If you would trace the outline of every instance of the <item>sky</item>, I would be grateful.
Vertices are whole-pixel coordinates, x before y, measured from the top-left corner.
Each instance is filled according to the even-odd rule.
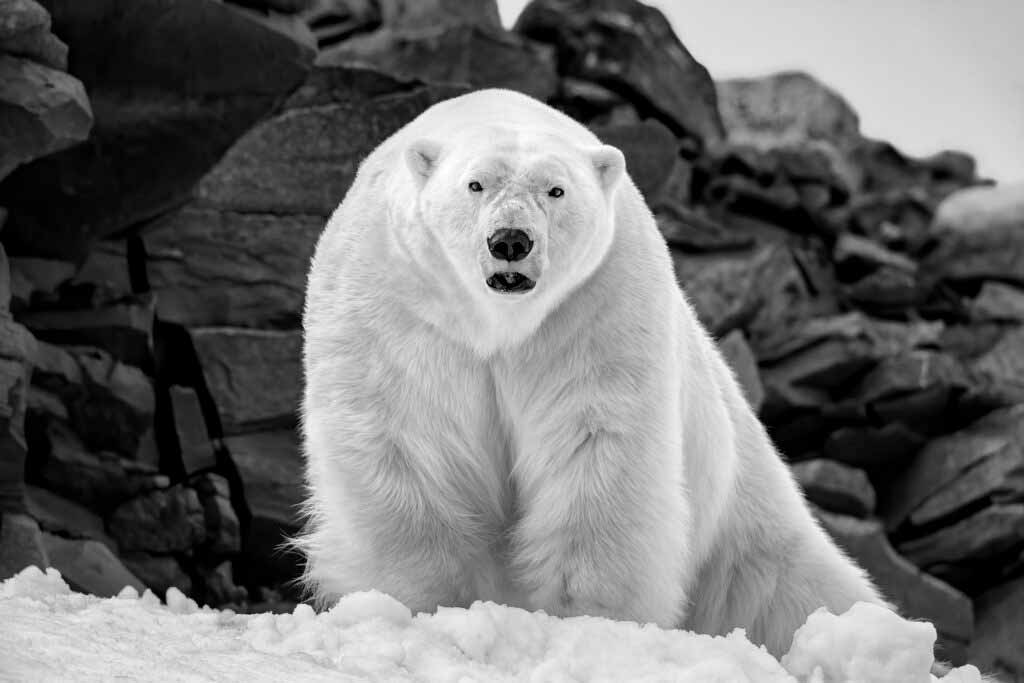
[[[859,114],[863,134],[888,140],[910,155],[923,156],[945,149],[960,149],[976,156],[980,174],[1004,182],[1024,181],[1024,0],[743,0],[647,0],[666,14],[682,42],[715,78],[746,77],[793,69],[809,72],[845,97]],[[511,24],[527,0],[498,0],[504,22]]]

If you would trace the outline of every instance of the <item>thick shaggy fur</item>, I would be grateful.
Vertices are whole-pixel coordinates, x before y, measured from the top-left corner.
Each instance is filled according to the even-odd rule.
[[[323,602],[355,590],[379,588],[418,611],[488,599],[560,615],[599,615],[720,634],[739,626],[777,655],[787,651],[794,630],[819,606],[841,613],[856,601],[882,601],[865,575],[821,530],[725,362],[677,286],[667,248],[618,151],[604,146],[585,128],[546,106],[517,93],[488,89],[436,105],[384,142],[361,166],[357,178],[320,239],[309,276],[304,324],[306,387],[302,412],[308,488],[308,528],[299,542],[308,559],[307,583]],[[529,294],[499,294],[484,283],[499,265],[486,252],[486,237],[499,227],[520,227],[530,232],[535,248],[517,267],[538,282]],[[471,180],[481,181],[482,193],[466,189]],[[552,186],[564,188],[564,197],[551,198]]]

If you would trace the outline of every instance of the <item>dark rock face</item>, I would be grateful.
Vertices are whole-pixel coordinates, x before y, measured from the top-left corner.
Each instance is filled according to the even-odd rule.
[[[596,2],[583,2],[579,0],[533,0],[517,19],[515,30],[526,37],[557,46],[559,73],[599,84],[636,103],[637,107],[663,123],[678,135],[693,138],[699,145],[721,139],[725,133],[717,108],[714,84],[705,68],[696,61],[679,41],[661,12],[634,0],[600,0]]]
[[[193,331],[193,340],[203,368],[207,384],[219,408],[221,420],[226,433],[233,434],[269,426],[296,424],[301,389],[301,333],[297,331],[248,330],[239,328],[202,328]]]
[[[70,45],[70,73],[84,83],[97,116],[94,131],[86,143],[21,168],[0,186],[0,202],[12,210],[4,239],[11,253],[82,258],[92,240],[138,223],[187,200],[195,181],[218,159],[228,146],[303,81],[313,59],[312,49],[219,3],[196,0],[175,3],[106,1],[84,3],[60,0],[46,0],[55,31]],[[212,49],[219,59],[207,59]]]
[[[436,87],[398,80],[368,69],[319,67],[286,104],[282,113],[252,128],[198,184],[193,202],[155,222],[145,236],[149,282],[158,296],[158,313],[162,319],[190,326],[221,325],[296,327],[300,314],[307,264],[327,217],[340,202],[354,177],[359,161],[383,139],[436,102],[462,90],[447,86]]]

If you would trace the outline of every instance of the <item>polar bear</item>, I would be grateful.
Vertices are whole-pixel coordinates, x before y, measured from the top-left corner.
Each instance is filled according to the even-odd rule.
[[[596,615],[720,635],[740,626],[777,656],[785,652],[797,627],[821,605],[839,614],[857,601],[883,602],[867,577],[822,531],[718,350],[677,285],[666,244],[618,151],[566,116],[522,94],[486,89],[439,103],[395,133],[364,160],[348,193],[327,224],[312,259],[304,315],[305,390],[302,407],[309,523],[298,543],[307,556],[306,583],[323,603],[355,590],[380,589],[419,612],[489,600],[557,615]]]

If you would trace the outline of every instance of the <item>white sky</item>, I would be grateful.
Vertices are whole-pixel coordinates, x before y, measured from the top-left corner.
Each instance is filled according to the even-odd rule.
[[[719,0],[646,0],[666,14],[684,44],[715,78],[761,75],[784,69],[800,69],[812,74],[843,95],[860,115],[862,131],[867,135],[888,140],[912,155],[925,155],[947,148],[963,150],[976,156],[981,174],[1003,182],[1024,180],[1024,0]],[[505,23],[511,24],[527,0],[497,0]]]

